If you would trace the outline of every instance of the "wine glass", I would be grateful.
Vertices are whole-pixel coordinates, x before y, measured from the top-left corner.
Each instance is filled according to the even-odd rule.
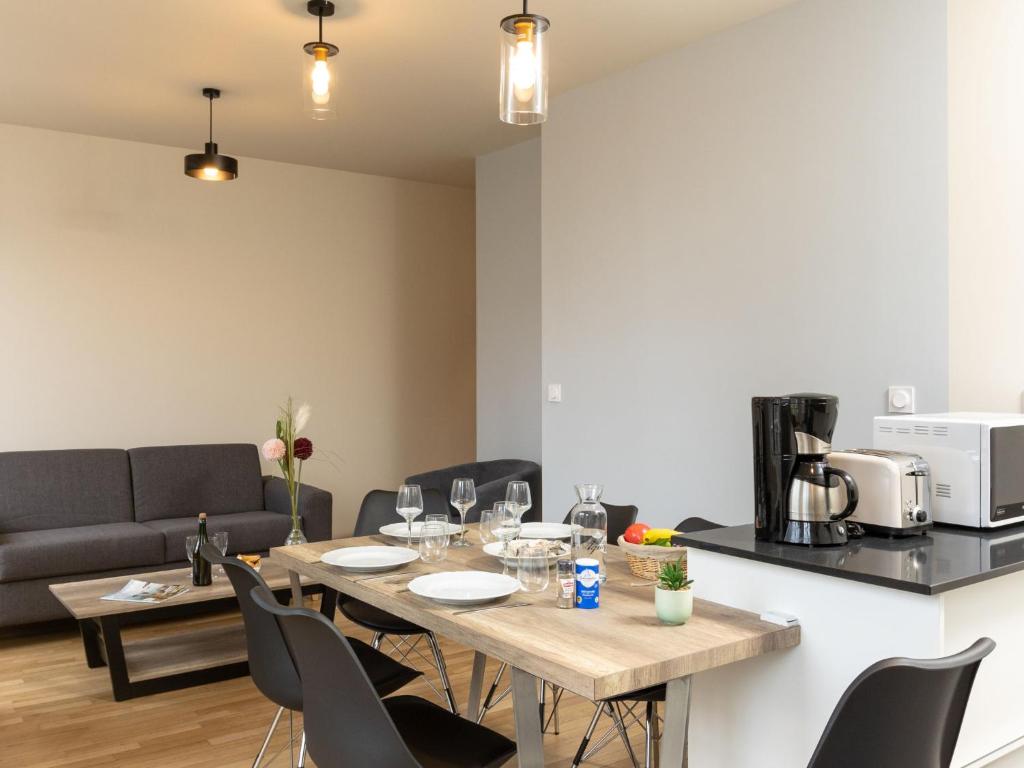
[[[210,538],[211,543],[219,550],[222,556],[225,556],[228,546],[229,534],[225,531],[217,531],[212,534]],[[224,571],[223,566],[217,566],[214,578],[219,578],[220,575],[224,575]]]
[[[493,530],[494,508],[482,510],[479,522],[479,533],[482,543],[486,544],[496,540]]]
[[[459,539],[451,546],[456,547],[468,547],[473,546],[466,540],[465,519],[466,512],[476,504],[476,492],[473,478],[456,478],[453,482],[451,492],[450,503],[460,514],[460,532]]]
[[[510,558],[509,542],[517,537],[520,533],[522,524],[518,516],[506,502],[497,502],[494,506],[491,528],[494,536],[503,542],[503,575],[508,575],[508,562]]]
[[[398,491],[396,506],[397,513],[407,521],[407,548],[412,549],[412,520],[423,512],[423,501],[421,487],[417,485],[401,485]]]
[[[523,515],[532,507],[531,495],[529,483],[525,481],[512,481],[508,483],[506,491],[506,501],[521,521]]]
[[[198,541],[198,535],[193,534],[185,537],[185,548],[188,562],[191,565],[193,561],[195,547]]]
[[[524,543],[518,548],[517,555],[518,576],[522,591],[527,592],[541,592],[547,589],[550,580],[549,563],[546,546],[539,544]]]

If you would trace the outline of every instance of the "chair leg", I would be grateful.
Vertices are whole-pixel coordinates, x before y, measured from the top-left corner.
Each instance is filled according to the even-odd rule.
[[[252,764],[252,768],[258,768],[264,756],[278,725],[285,707],[279,707],[273,719],[267,732],[263,743],[255,759]]]
[[[307,742],[305,730],[303,730],[301,736],[299,754],[297,768],[304,768],[307,751]]]
[[[294,737],[294,712],[289,709],[289,742],[288,747],[290,768],[295,768]]]
[[[445,662],[436,638],[433,632],[427,632],[426,636],[431,648],[447,701],[449,710],[455,715],[459,714],[457,705],[453,690],[449,679]]]
[[[502,699],[504,695],[496,699],[495,696],[502,677],[507,668],[507,662],[502,662],[489,689],[479,713],[477,723],[481,723],[486,713]]]
[[[654,715],[654,702],[649,700],[646,704],[645,729],[645,768],[653,768],[654,742],[652,727],[652,721],[656,715]]]
[[[384,633],[380,632],[375,632],[372,638],[371,642],[371,646],[376,650],[380,650],[381,643],[384,637]]]
[[[632,764],[635,768],[640,768],[638,759],[629,740],[629,735],[621,711],[617,702],[610,704],[609,708],[616,728],[623,743]]]
[[[553,734],[558,736],[560,732],[559,719],[559,706],[564,691],[559,687],[550,683],[544,682],[544,685],[550,685],[551,689],[551,704],[550,709],[546,717],[546,722],[542,722],[542,733],[547,733],[549,727],[553,724]]]
[[[588,745],[592,737],[603,710],[603,704],[599,702],[595,707],[595,711],[591,721],[581,741],[570,768],[579,768],[582,761]]]

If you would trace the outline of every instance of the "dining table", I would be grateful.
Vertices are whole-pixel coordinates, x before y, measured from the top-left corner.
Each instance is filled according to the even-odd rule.
[[[406,543],[380,534],[272,548],[269,560],[290,572],[293,600],[301,604],[303,578],[368,603],[474,650],[474,656],[468,703],[463,716],[477,720],[487,656],[507,663],[511,670],[517,761],[522,768],[541,768],[544,764],[543,734],[540,720],[538,685],[543,680],[594,702],[661,684],[667,686],[659,760],[661,767],[685,766],[692,679],[698,673],[796,646],[800,643],[800,625],[783,626],[761,620],[757,614],[696,598],[691,618],[684,625],[665,625],[655,616],[654,584],[631,574],[622,550],[610,545],[605,558],[607,579],[600,587],[600,605],[597,609],[558,608],[556,602],[553,568],[550,588],[541,592],[518,592],[501,601],[469,608],[439,603],[409,591],[409,581],[421,575],[449,571],[501,572],[502,560],[483,551],[476,525],[466,527],[472,547],[448,548],[444,561],[428,563],[418,559],[388,573],[356,573],[320,561],[324,553],[340,548],[387,545],[404,547]]]

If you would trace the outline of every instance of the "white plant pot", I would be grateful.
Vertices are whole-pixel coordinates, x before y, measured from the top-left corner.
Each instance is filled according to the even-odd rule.
[[[665,624],[671,625],[685,624],[692,616],[693,606],[693,594],[690,588],[674,591],[663,589],[659,585],[655,591],[655,605],[657,617]]]

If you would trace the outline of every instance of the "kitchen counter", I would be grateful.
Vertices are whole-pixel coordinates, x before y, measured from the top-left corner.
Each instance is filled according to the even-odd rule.
[[[754,526],[750,524],[688,534],[685,538],[689,547],[733,556],[921,594],[933,595],[1024,570],[1024,526],[1015,526],[989,531],[973,531],[937,526],[926,534],[897,539],[871,536],[853,540],[846,546],[813,548],[756,541],[754,535]]]
[[[937,527],[924,536],[902,539],[867,537],[840,548],[811,548],[755,542],[752,524],[688,534],[688,570],[696,597],[759,613],[767,610],[794,615],[801,624],[801,645],[770,660],[695,675],[691,721],[690,764],[747,768],[788,768],[806,764],[832,711],[847,685],[870,664],[890,657],[937,658],[963,650],[980,637],[990,636],[998,646],[979,668],[952,763],[953,768],[978,768],[1010,752],[1024,760],[1024,719],[1020,714],[1019,693],[1024,683],[1024,526],[985,532]],[[769,750],[761,739],[737,738],[738,724],[756,723],[759,732],[773,735]]]

